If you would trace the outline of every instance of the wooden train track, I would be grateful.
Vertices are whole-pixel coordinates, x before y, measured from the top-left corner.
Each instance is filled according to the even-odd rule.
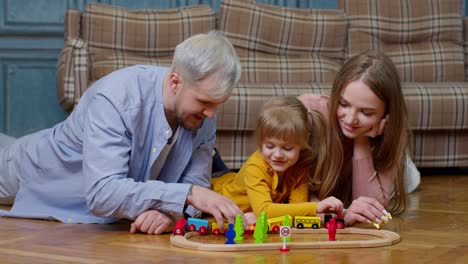
[[[327,234],[328,230],[323,228],[319,229],[299,229],[293,228],[291,229],[292,237],[292,242],[287,242],[287,247],[291,249],[303,249],[326,248],[357,248],[376,247],[389,246],[398,243],[400,240],[400,236],[394,232],[386,230],[368,229],[351,227],[343,229],[337,230],[336,241],[294,241],[294,234]],[[196,232],[185,233],[185,236],[176,236],[172,235],[170,239],[171,244],[178,247],[195,250],[210,251],[243,251],[266,250],[277,250],[282,246],[282,242],[274,242],[258,244],[252,242],[245,242],[241,244],[228,245],[219,243],[208,243],[201,241],[195,241],[194,237],[201,236]],[[340,236],[346,236],[346,234],[355,234],[373,237],[371,239],[361,240],[340,240]]]

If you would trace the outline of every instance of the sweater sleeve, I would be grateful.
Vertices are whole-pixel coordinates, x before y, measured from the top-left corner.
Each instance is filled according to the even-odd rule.
[[[392,191],[393,183],[397,173],[397,168],[392,168],[385,171],[376,171],[374,167],[372,155],[367,155],[369,156],[357,159],[353,158],[353,184],[352,188],[353,192],[353,200],[361,196],[376,198],[385,208],[388,204]]]
[[[309,202],[308,197],[309,193],[308,186],[308,177],[306,177],[305,172],[304,170],[300,170],[300,172],[298,172],[293,176],[298,177],[299,177],[299,181],[293,186],[288,198],[289,203],[293,204],[296,203]]]
[[[316,215],[316,203],[312,202],[307,202],[307,191],[305,195],[296,195],[299,196],[304,196],[304,202],[300,202],[291,204],[274,203],[272,199],[272,192],[275,192],[272,187],[272,183],[271,178],[268,172],[255,165],[251,165],[244,171],[245,175],[244,179],[249,201],[253,211],[257,216],[263,211],[267,214],[268,218],[283,216],[287,214],[293,216],[298,215],[303,216]]]

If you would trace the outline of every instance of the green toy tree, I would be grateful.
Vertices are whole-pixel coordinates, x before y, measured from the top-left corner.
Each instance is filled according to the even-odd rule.
[[[283,222],[283,226],[286,226],[291,227],[290,218],[290,216],[289,215],[285,215],[284,218]],[[291,237],[289,236],[290,237],[285,237],[286,241],[289,242],[291,241]]]
[[[262,211],[260,216],[260,220],[262,223],[263,228],[262,231],[263,229],[263,233],[265,240],[268,236],[269,227],[268,224],[267,219],[266,212]]]
[[[236,233],[236,237],[233,239],[236,241],[243,241],[244,239],[243,235],[244,233],[243,221],[242,216],[241,214],[237,214],[236,217],[235,222],[234,229]]]
[[[256,223],[256,225],[254,231],[254,235],[255,243],[263,243],[265,239],[264,233],[263,224],[261,220],[261,217],[258,217]]]

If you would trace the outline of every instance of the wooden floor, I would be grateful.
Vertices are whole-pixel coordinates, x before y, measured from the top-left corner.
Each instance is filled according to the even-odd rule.
[[[384,247],[356,249],[319,249],[293,250],[284,254],[277,250],[238,252],[208,252],[188,250],[172,246],[169,241],[169,235],[152,236],[140,234],[132,235],[128,233],[129,223],[124,222],[110,225],[73,225],[47,221],[0,218],[0,263],[360,263],[468,263],[468,173],[439,171],[437,175],[430,175],[432,171],[425,171],[422,177],[422,184],[419,190],[410,196],[409,210],[403,215],[394,219],[384,228],[400,234],[402,241],[395,245]]]

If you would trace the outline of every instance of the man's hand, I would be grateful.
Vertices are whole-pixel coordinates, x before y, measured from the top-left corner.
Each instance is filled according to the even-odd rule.
[[[187,196],[187,203],[204,212],[211,214],[215,218],[218,225],[222,230],[224,226],[224,222],[223,218],[227,219],[229,223],[235,223],[235,219],[237,214],[241,214],[242,218],[243,218],[244,228],[248,229],[248,224],[244,217],[242,210],[230,199],[215,192],[207,188],[193,184],[192,193]]]
[[[149,234],[161,234],[165,232],[171,232],[174,226],[174,222],[166,215],[162,213],[157,210],[149,210],[137,216],[137,218],[131,225],[130,233],[134,234],[138,231]]]
[[[384,221],[388,221],[384,214],[386,213],[385,209],[376,199],[368,197],[360,197],[353,201],[349,208],[345,210],[344,218],[346,225],[351,225],[357,222],[366,223],[370,223],[374,222],[381,223],[383,219]]]

